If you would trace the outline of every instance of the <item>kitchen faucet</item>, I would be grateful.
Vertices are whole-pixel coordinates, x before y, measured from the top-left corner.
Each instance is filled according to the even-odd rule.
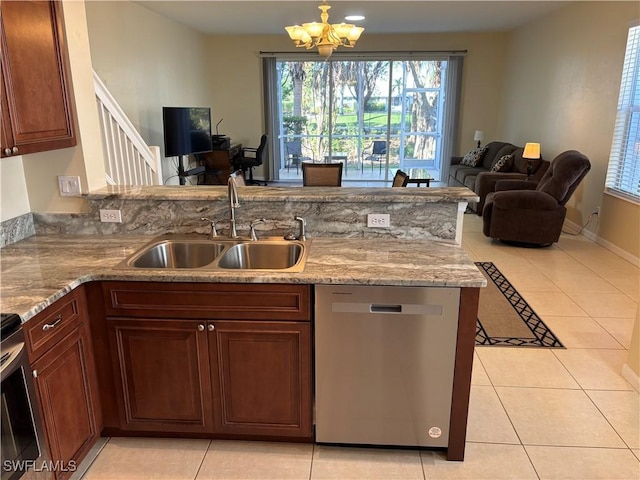
[[[230,221],[229,238],[239,238],[236,230],[235,209],[240,207],[237,190],[237,185],[233,176],[229,176],[228,181],[228,195],[230,214]]]
[[[295,219],[298,222],[299,228],[298,240],[306,241],[306,229],[305,231],[306,224],[306,220],[300,216],[296,216]]]

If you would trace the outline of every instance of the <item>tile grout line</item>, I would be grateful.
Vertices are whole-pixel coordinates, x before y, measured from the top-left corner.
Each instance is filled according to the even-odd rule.
[[[194,478],[193,480],[197,480],[197,478],[199,475],[209,450],[213,444],[213,439],[209,439],[209,442],[202,458],[199,465]]]

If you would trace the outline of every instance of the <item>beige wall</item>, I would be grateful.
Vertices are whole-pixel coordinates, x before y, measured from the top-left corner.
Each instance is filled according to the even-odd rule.
[[[164,159],[162,106],[212,106],[213,83],[206,65],[208,58],[206,36],[131,2],[125,1],[91,1],[86,3],[87,20],[94,69],[147,143],[161,147],[164,179],[175,174],[175,158]],[[166,183],[178,184],[175,177]],[[212,113],[213,121],[216,117],[215,109]]]
[[[203,44],[203,37],[179,24],[130,2],[93,2],[86,3],[92,59],[94,67],[142,135],[151,144],[162,144],[162,126],[159,114],[162,105],[199,102],[212,108],[212,119],[214,124],[221,119],[220,132],[247,146],[257,146],[260,136],[264,131],[264,118],[262,94],[262,76],[260,51],[297,51],[286,35],[240,36],[208,36]],[[464,67],[460,143],[455,152],[468,151],[473,145],[473,132],[481,128],[489,139],[496,134],[501,92],[506,33],[483,33],[404,35],[365,35],[358,44],[358,51],[468,49]],[[256,169],[256,176],[265,176],[263,169]],[[310,58],[318,58],[313,52]],[[177,58],[182,63],[177,67]]]
[[[9,157],[0,159],[0,221],[11,219],[30,212],[31,210],[23,167],[23,156]]]
[[[465,152],[474,146],[473,135],[475,130],[483,130],[486,138],[494,138],[497,133],[500,98],[503,86],[506,33],[486,33],[383,35],[365,35],[358,43],[357,52],[378,51],[435,50],[468,50],[463,66],[463,91],[461,101],[460,127],[455,149],[457,153]],[[209,41],[209,54],[214,101],[214,117],[224,119],[221,132],[246,145],[256,146],[264,127],[262,99],[262,77],[260,51],[297,51],[285,34],[264,36],[210,36]],[[312,51],[309,58],[319,58]],[[262,175],[262,171],[256,170],[257,175]]]
[[[513,32],[510,38],[505,72],[506,86],[501,110],[500,135],[503,139],[521,145],[528,141],[541,142],[543,156],[550,159],[562,151],[576,149],[587,155],[592,163],[592,169],[569,202],[568,219],[582,226],[596,206],[601,206],[600,220],[586,228],[601,238],[636,257],[640,257],[640,206],[603,194],[606,172],[613,132],[627,33],[630,23],[639,16],[638,2],[575,2]]]

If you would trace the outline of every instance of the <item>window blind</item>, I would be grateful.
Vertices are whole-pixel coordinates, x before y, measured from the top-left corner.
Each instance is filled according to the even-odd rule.
[[[616,117],[605,187],[606,192],[634,202],[640,204],[640,24],[629,29]]]

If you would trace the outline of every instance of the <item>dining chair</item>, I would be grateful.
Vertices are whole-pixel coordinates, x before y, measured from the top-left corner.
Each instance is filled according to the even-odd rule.
[[[398,169],[395,174],[393,180],[392,187],[406,187],[408,183],[409,179],[409,175],[403,171],[399,169]]]
[[[303,186],[341,186],[342,173],[343,167],[343,163],[315,163],[303,162],[302,164]]]

